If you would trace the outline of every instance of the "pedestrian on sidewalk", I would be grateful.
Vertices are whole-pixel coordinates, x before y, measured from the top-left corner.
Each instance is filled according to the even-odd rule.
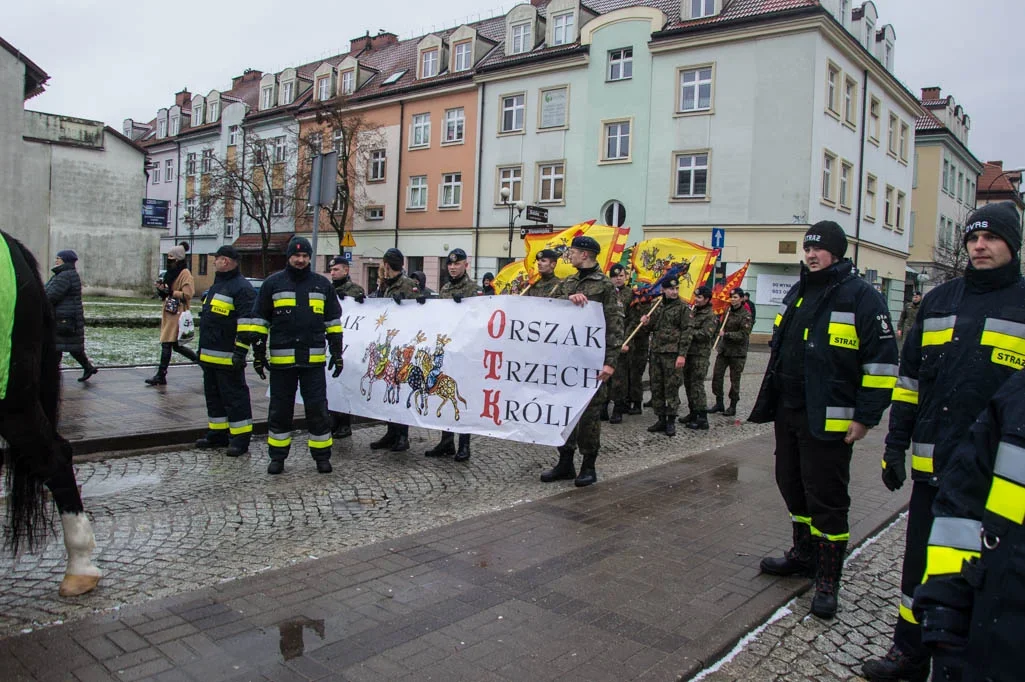
[[[750,295],[748,291],[743,294],[743,299],[744,305],[750,313],[752,321],[752,326],[756,321],[756,304],[750,300]]]
[[[493,285],[494,277],[493,273],[489,272],[482,277],[482,295],[495,295],[495,290]]]
[[[740,394],[740,387],[749,347],[749,341],[753,323],[750,312],[745,306],[743,300],[744,291],[739,287],[732,290],[730,294],[730,309],[718,333],[717,355],[713,370],[712,389],[716,402],[709,410],[710,414],[721,412],[726,416],[735,416]],[[730,374],[729,407],[724,406],[724,381],[727,368]]]
[[[285,269],[274,273],[263,282],[249,318],[240,321],[242,342],[251,344],[254,352],[254,368],[261,376],[264,368],[270,369],[270,398],[268,412],[268,474],[282,474],[291,446],[296,390],[301,390],[309,435],[308,448],[319,473],[331,473],[332,428],[327,403],[325,363],[337,378],[343,369],[343,337],[338,299],[328,279],[310,269],[312,246],[304,237],[293,237],[286,249],[287,265]]]
[[[330,269],[330,274],[333,286],[337,296],[341,301],[343,312],[346,305],[345,299],[350,298],[356,303],[362,303],[365,298],[365,292],[362,286],[351,280],[350,275],[350,263],[344,256],[338,255],[331,260]],[[338,439],[346,438],[352,435],[350,414],[331,411],[333,438]]]
[[[611,281],[601,270],[597,262],[601,245],[593,238],[583,235],[573,238],[566,255],[578,272],[564,279],[556,291],[556,297],[566,299],[583,308],[590,300],[602,304],[605,325],[605,355],[603,367],[597,378],[601,382],[608,381],[614,373],[623,341],[623,311]],[[545,482],[573,479],[576,487],[585,487],[597,482],[595,463],[600,447],[601,422],[599,418],[601,391],[597,391],[564,445],[558,448],[559,459],[555,467],[541,474],[540,481]],[[582,457],[580,471],[578,476],[573,461],[578,442]]]
[[[941,481],[932,510],[935,516],[929,536],[924,582],[914,592],[913,615],[922,626],[922,643],[933,655],[933,680],[985,681],[1022,679],[1021,632],[1025,625],[1021,576],[1025,575],[1025,528],[1022,523],[1025,494],[1025,430],[1025,372],[1017,371],[1002,385],[952,454],[946,474]],[[918,678],[908,675],[906,679],[925,680],[929,669],[926,665]]]
[[[194,282],[191,272],[186,266],[184,246],[178,245],[171,248],[167,255],[167,268],[162,279],[157,281],[157,291],[164,303],[162,313],[160,333],[161,352],[160,361],[156,374],[144,382],[150,386],[167,384],[166,377],[172,351],[176,351],[192,362],[198,362],[198,355],[193,351],[179,342],[179,319],[182,313],[189,310],[190,301],[194,294]]]
[[[239,320],[247,318],[253,307],[256,293],[250,282],[241,275],[239,268],[240,257],[234,246],[224,245],[217,250],[214,260],[215,279],[202,304],[199,326],[198,355],[203,374],[204,393],[208,417],[208,433],[196,442],[196,446],[202,449],[227,446],[226,455],[236,457],[248,452],[253,427],[250,395],[245,376],[246,358],[250,346],[238,336]]]
[[[689,413],[678,420],[690,429],[708,430],[707,409],[708,409],[705,385],[711,349],[718,329],[718,322],[711,305],[712,291],[708,286],[698,286],[694,293],[694,306],[690,313],[689,325],[691,329],[691,336],[684,368],[684,382],[688,401]]]
[[[52,270],[53,275],[45,285],[46,296],[54,310],[56,325],[56,340],[58,353],[68,352],[81,366],[84,372],[78,381],[83,383],[98,372],[89,360],[85,352],[85,325],[82,301],[82,287],[81,280],[76,268],[78,257],[75,251],[69,249],[58,252]]]
[[[868,283],[855,274],[852,261],[844,258],[848,241],[842,228],[833,221],[820,221],[809,228],[804,237],[804,260],[799,281],[785,296],[774,326],[769,363],[750,420],[756,423],[775,422],[775,479],[793,521],[793,545],[782,558],[762,558],[761,571],[774,575],[815,577],[815,590],[810,612],[827,620],[835,615],[845,552],[849,538],[849,480],[853,445],[878,423],[890,400],[891,391],[897,380],[897,349],[885,299]]]
[[[653,406],[658,421],[646,430],[653,433],[663,432],[670,437],[675,436],[677,413],[680,403],[679,393],[689,347],[693,336],[690,312],[679,296],[679,282],[677,277],[671,277],[662,283],[662,302],[654,311],[641,317],[640,322],[644,327],[644,331],[651,330],[650,350],[651,354],[650,371],[650,382]],[[631,349],[624,344],[627,353]]]
[[[882,464],[882,481],[891,491],[900,488],[906,478],[906,450],[911,449],[912,484],[898,614],[891,647],[886,657],[865,662],[863,671],[868,680],[925,679],[930,666],[929,652],[922,644],[922,628],[911,608],[915,589],[921,582],[926,566],[927,548],[937,490],[945,479],[954,448],[999,387],[1025,365],[1025,285],[1019,268],[1022,233],[1016,207],[1009,201],[984,206],[971,214],[965,224],[963,242],[970,260],[963,276],[933,289],[923,299],[915,322],[905,339]]]
[[[443,285],[439,298],[453,300],[457,303],[461,303],[463,299],[477,296],[479,291],[475,283],[467,274],[467,255],[463,249],[457,248],[449,253],[446,265],[450,280]],[[450,431],[444,431],[440,442],[433,448],[425,452],[425,456],[430,457],[452,456],[454,460],[462,462],[470,459],[470,433],[460,433],[458,437],[458,449],[454,443],[454,434]],[[436,364],[426,378],[428,392],[433,387],[441,368]]]

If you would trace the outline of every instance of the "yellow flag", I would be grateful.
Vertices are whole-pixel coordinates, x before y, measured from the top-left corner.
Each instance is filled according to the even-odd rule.
[[[693,290],[705,282],[714,267],[719,251],[701,246],[681,239],[667,237],[650,239],[638,243],[632,248],[631,265],[638,282],[653,284],[674,264],[682,264],[683,268],[679,278],[680,298],[689,302],[693,300]]]
[[[607,272],[611,265],[620,260],[628,238],[630,229],[626,227],[613,227],[595,224],[594,219],[570,227],[558,233],[550,234],[528,235],[525,239],[526,256],[524,262],[531,281],[538,279],[537,263],[537,254],[543,249],[553,249],[561,255],[555,271],[557,277],[563,278],[576,273],[576,269],[571,265],[565,255],[574,237],[584,235],[588,236],[596,240],[601,248],[597,261],[602,271]]]
[[[530,282],[528,274],[523,260],[518,260],[503,267],[499,272],[492,283],[497,294],[508,294],[517,295],[527,287]]]

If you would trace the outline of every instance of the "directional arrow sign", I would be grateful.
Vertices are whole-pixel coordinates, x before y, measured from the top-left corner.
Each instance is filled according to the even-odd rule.
[[[725,243],[725,228],[712,228],[711,247],[719,249],[723,248]]]

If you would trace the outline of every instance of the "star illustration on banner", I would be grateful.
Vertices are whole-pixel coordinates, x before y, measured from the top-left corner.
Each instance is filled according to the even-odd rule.
[[[376,324],[375,329],[380,329],[386,323],[387,319],[387,312],[383,312],[376,320]]]

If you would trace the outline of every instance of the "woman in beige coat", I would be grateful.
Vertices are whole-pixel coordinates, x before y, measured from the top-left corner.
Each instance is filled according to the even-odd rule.
[[[194,351],[178,343],[179,318],[182,312],[189,310],[189,303],[194,293],[193,277],[185,264],[185,249],[179,245],[171,248],[167,256],[167,269],[165,275],[157,284],[158,293],[164,301],[160,333],[161,351],[160,364],[156,374],[144,382],[149,385],[165,385],[167,371],[172,351],[176,351],[193,362],[198,362],[198,357]]]

